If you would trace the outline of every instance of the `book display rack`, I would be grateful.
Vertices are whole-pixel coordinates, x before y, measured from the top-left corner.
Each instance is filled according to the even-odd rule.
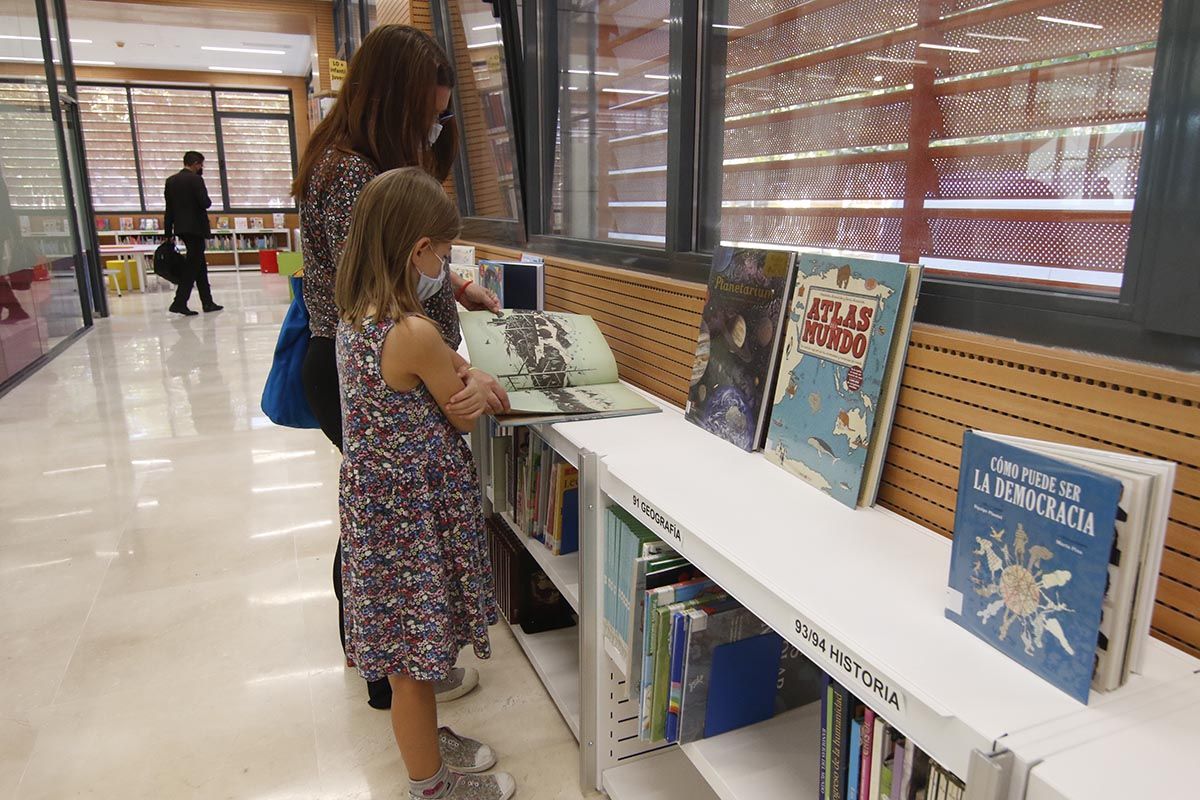
[[[1200,705],[1200,661],[1156,640],[1148,641],[1144,668],[1117,691],[1094,693],[1084,706],[951,622],[943,615],[951,541],[880,507],[852,510],[804,482],[687,422],[680,410],[658,400],[663,414],[533,427],[560,455],[579,470],[580,552],[554,558],[532,539],[529,548],[577,613],[578,683],[543,666],[549,662],[535,635],[521,642],[568,722],[578,719],[582,783],[618,798],[819,798],[820,704],[807,705],[759,724],[679,746],[639,740],[637,701],[626,699],[625,676],[605,651],[603,633],[605,511],[614,505],[624,509],[947,770],[967,784],[966,797],[1053,800],[1159,796],[1139,789],[1150,778],[1157,787],[1187,786],[1188,756],[1200,743],[1189,709]],[[487,514],[497,493],[489,460],[478,454]],[[483,421],[472,439],[488,442],[488,424]]]

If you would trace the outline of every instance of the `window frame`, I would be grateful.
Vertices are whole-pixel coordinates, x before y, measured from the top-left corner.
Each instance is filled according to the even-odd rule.
[[[1179,169],[1181,160],[1200,163],[1200,136],[1189,135],[1187,121],[1200,113],[1200,75],[1190,68],[1190,55],[1200,44],[1200,4],[1184,0],[1164,0],[1141,161],[1121,291],[1114,297],[985,282],[977,279],[927,275],[923,282],[915,317],[921,322],[1188,369],[1200,369],[1200,318],[1186,303],[1200,296],[1200,270],[1191,265],[1200,246],[1200,189],[1190,178],[1197,168]],[[518,235],[486,225],[465,225],[464,236],[486,242],[524,245],[539,253],[706,283],[711,256],[699,247],[704,204],[720,203],[720,181],[705,180],[704,163],[712,158],[713,138],[724,130],[704,113],[714,79],[700,70],[711,68],[714,42],[703,35],[710,15],[728,0],[672,0],[666,250],[560,236],[548,233],[558,105],[558,5],[526,2],[521,9],[524,34],[508,35],[517,25],[515,0],[490,0],[500,11],[508,63],[518,67],[521,80],[509,79],[510,102],[523,127],[523,144],[516,157],[524,214]]]
[[[145,186],[132,93],[136,88],[168,90],[179,89],[208,92],[217,149],[216,159],[220,177],[220,192],[223,208],[219,213],[296,213],[297,207],[294,201],[290,206],[276,207],[231,206],[226,170],[226,159],[221,122],[226,118],[286,120],[288,127],[291,167],[294,178],[298,165],[293,93],[285,88],[222,86],[188,86],[136,81],[130,82],[97,80],[76,82],[78,87],[101,87],[125,91],[140,201],[140,210],[128,209],[117,211],[101,208],[94,209],[96,214],[161,214],[161,211],[149,211],[146,200],[147,194],[154,188]],[[288,112],[224,111],[218,109],[217,94],[223,92],[251,93],[284,96],[288,103]]]
[[[528,217],[527,193],[524,189],[525,159],[522,78],[525,53],[521,46],[519,25],[514,0],[481,0],[491,5],[501,24],[501,38],[505,59],[505,86],[512,111],[513,181],[517,199],[516,218],[483,217],[474,215],[474,202],[471,190],[470,167],[467,155],[467,133],[461,121],[465,119],[458,88],[451,94],[451,109],[460,122],[456,127],[458,134],[458,152],[453,171],[455,194],[462,220],[463,238],[520,245],[527,242],[524,220]],[[454,62],[454,44],[449,3],[459,0],[431,0],[430,5],[434,37]]]

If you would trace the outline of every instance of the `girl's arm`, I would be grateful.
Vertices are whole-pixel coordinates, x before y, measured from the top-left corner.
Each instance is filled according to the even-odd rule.
[[[466,384],[466,388],[452,399],[454,406],[467,401],[469,395],[477,391],[482,391],[486,393],[488,409],[494,413],[507,413],[510,409],[508,396],[506,391],[495,377],[481,370],[474,368],[458,353],[454,351],[453,356],[456,372],[462,381]]]
[[[450,400],[464,389],[464,384],[457,374],[452,350],[446,345],[436,325],[428,320],[415,316],[396,323],[389,332],[382,350],[381,371],[386,384],[399,391],[408,391],[423,382],[452,424],[461,432],[469,432],[474,426],[474,422],[488,406],[480,393],[452,405]]]

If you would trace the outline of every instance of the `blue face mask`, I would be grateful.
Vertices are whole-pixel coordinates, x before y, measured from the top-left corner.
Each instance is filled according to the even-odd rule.
[[[441,262],[441,266],[437,277],[433,279],[418,269],[418,283],[416,289],[418,299],[423,303],[427,301],[438,293],[441,289],[445,279],[448,261],[447,257],[442,257]]]

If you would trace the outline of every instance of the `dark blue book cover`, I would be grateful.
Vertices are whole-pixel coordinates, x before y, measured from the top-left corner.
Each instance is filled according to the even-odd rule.
[[[1088,702],[1121,489],[1118,479],[969,431],[964,436],[952,550],[946,616],[1084,704]]]
[[[775,714],[776,684],[782,649],[779,635],[771,632],[716,647],[713,653],[711,681],[705,717],[704,736],[709,737],[769,719]]]
[[[562,496],[562,525],[560,548],[559,554],[569,554],[578,550],[578,487],[567,489]]]
[[[714,252],[706,300],[703,311],[685,415],[691,422],[747,451],[761,448],[770,407],[794,260],[794,253],[746,248],[717,247]]]

